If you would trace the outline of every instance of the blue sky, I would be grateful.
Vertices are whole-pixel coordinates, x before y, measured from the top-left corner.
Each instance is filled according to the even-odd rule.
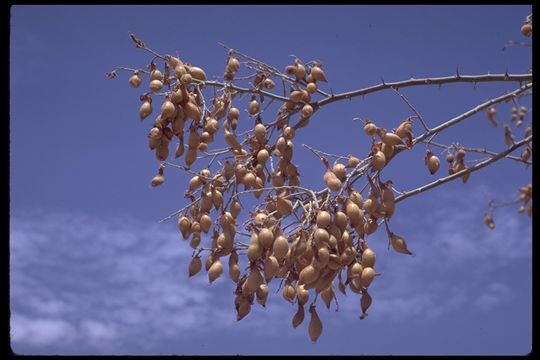
[[[181,240],[174,220],[160,225],[157,221],[184,205],[183,193],[189,177],[184,173],[166,169],[166,183],[156,189],[148,186],[159,164],[145,142],[150,120],[138,120],[139,91],[128,87],[126,73],[111,81],[103,75],[117,66],[142,67],[151,59],[128,39],[133,32],[157,52],[174,54],[204,69],[211,79],[223,74],[226,54],[219,41],[282,69],[292,61],[291,53],[305,61],[321,59],[329,82],[321,88],[336,93],[378,84],[380,80],[397,81],[415,77],[452,75],[458,67],[461,74],[527,73],[532,65],[530,48],[516,46],[500,51],[507,40],[524,40],[518,29],[532,9],[528,6],[16,6],[11,8],[10,78],[10,271],[11,339],[14,352],[26,354],[525,354],[532,349],[532,290],[531,221],[511,207],[495,211],[496,230],[489,231],[481,221],[489,199],[514,199],[518,187],[531,182],[531,171],[520,164],[506,159],[471,175],[469,183],[453,182],[400,203],[392,220],[392,230],[404,236],[416,257],[407,257],[388,250],[385,233],[376,233],[369,242],[378,254],[377,270],[383,274],[370,286],[373,302],[369,317],[360,322],[358,296],[339,297],[340,312],[317,306],[325,329],[316,345],[309,340],[306,321],[296,330],[290,324],[295,309],[278,294],[270,296],[266,310],[256,305],[245,319],[236,323],[231,282],[225,275],[210,286],[204,273],[188,280],[187,269],[192,249]],[[315,114],[309,127],[297,133],[294,160],[299,164],[303,186],[322,189],[323,166],[301,143],[338,154],[366,156],[370,145],[355,117],[367,117],[390,129],[411,112],[393,92],[387,91],[327,106]],[[430,125],[441,123],[491,98],[518,88],[517,83],[488,83],[476,85],[450,85],[402,89]],[[481,112],[437,137],[437,141],[500,151],[505,148],[501,126],[493,128]],[[397,190],[411,189],[433,180],[423,165],[424,146],[417,146],[383,171],[383,179],[392,179]],[[246,130],[251,126],[244,112],[238,128]],[[510,117],[509,105],[501,105],[498,114]],[[522,97],[520,104],[530,106],[531,97]],[[512,130],[521,139],[523,128]],[[438,175],[445,173],[444,162]]]

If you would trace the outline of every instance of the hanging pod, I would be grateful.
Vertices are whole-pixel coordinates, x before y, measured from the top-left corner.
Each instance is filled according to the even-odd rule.
[[[308,327],[308,331],[310,338],[315,343],[322,333],[323,327],[322,323],[317,313],[314,305],[311,305],[309,311],[311,315],[311,317],[310,322]]]

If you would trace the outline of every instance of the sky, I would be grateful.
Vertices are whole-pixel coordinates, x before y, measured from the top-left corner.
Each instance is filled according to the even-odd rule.
[[[393,231],[405,237],[415,256],[406,256],[387,249],[387,238],[382,230],[367,239],[377,254],[377,271],[382,274],[369,288],[374,301],[365,320],[360,320],[359,297],[338,295],[339,311],[316,306],[325,330],[315,345],[307,335],[307,319],[295,330],[290,324],[296,308],[283,300],[273,281],[267,307],[253,306],[249,316],[237,323],[233,302],[233,284],[225,274],[210,286],[204,272],[188,279],[187,270],[192,250],[181,238],[175,221],[157,222],[186,204],[183,194],[190,176],[178,169],[165,168],[165,184],[153,189],[149,184],[159,165],[146,143],[152,119],[141,122],[138,115],[140,89],[129,88],[127,72],[108,80],[104,74],[118,66],[142,68],[151,60],[149,54],[135,48],[128,35],[134,33],[156,52],[176,54],[182,59],[203,68],[212,80],[222,76],[227,54],[220,42],[283,70],[297,55],[302,61],[321,60],[328,81],[321,89],[338,93],[391,81],[456,74],[528,73],[532,66],[531,47],[518,46],[500,51],[509,40],[529,41],[518,32],[525,17],[533,10],[528,6],[129,6],[11,6],[10,32],[10,334],[12,350],[19,354],[452,354],[526,354],[532,350],[532,231],[529,217],[518,214],[515,207],[501,207],[494,214],[496,228],[491,231],[481,222],[490,200],[507,201],[516,197],[518,188],[532,181],[531,168],[506,158],[473,174],[465,186],[458,180],[400,202],[390,223]],[[324,106],[295,137],[294,162],[298,164],[303,186],[322,190],[324,166],[301,143],[330,153],[363,157],[369,152],[369,141],[355,117],[368,118],[391,130],[412,112],[391,90]],[[432,127],[517,87],[518,83],[498,82],[405,88],[402,92]],[[498,151],[505,149],[502,126],[491,127],[483,111],[436,137],[437,141]],[[426,147],[419,145],[391,163],[381,175],[401,191],[415,188],[445,175],[444,153],[433,149],[443,160],[438,174],[430,176],[422,161]],[[500,122],[510,117],[510,104],[500,105],[496,116]],[[242,111],[238,130],[248,130],[253,123]],[[512,127],[517,140],[532,117],[529,112],[522,128]],[[271,121],[278,105],[272,104],[264,121]],[[530,95],[520,98],[520,105],[531,107]],[[241,99],[238,107],[245,109],[247,99]],[[471,165],[481,157],[470,154]],[[413,132],[422,132],[416,123]]]

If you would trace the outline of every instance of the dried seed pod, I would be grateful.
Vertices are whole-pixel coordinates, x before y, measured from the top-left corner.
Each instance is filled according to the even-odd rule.
[[[367,313],[368,308],[370,307],[372,303],[372,299],[370,295],[367,291],[364,291],[362,294],[360,302],[362,313],[360,316],[360,318],[361,320],[365,318],[368,314]]]
[[[283,298],[293,304],[296,293],[294,287],[287,283],[283,288],[283,293],[282,291]]]
[[[345,181],[346,177],[346,168],[344,164],[339,163],[335,163],[333,167],[332,171],[337,177],[340,181]]]
[[[265,284],[260,284],[255,293],[257,298],[258,303],[265,307],[265,306],[269,291],[268,286]]]
[[[360,225],[363,221],[363,215],[359,207],[354,203],[352,201],[348,200],[345,207],[345,212],[349,218],[350,222],[353,227]]]
[[[251,304],[250,302],[246,300],[247,301],[242,302],[237,311],[237,321],[239,321],[245,317],[250,312],[251,308]]]
[[[520,30],[521,34],[527,37],[530,37],[532,34],[532,23],[530,22],[525,22],[522,26]]]
[[[348,224],[348,220],[346,214],[340,211],[337,211],[334,215],[334,222],[339,229],[343,232],[346,228]]]
[[[181,233],[185,241],[188,238],[191,232],[191,221],[185,216],[180,216],[178,220],[178,226]]]
[[[248,106],[248,113],[253,116],[259,113],[260,111],[260,105],[254,97],[253,97]]]
[[[240,267],[237,265],[239,264],[233,264],[229,266],[229,276],[233,282],[238,283],[240,275]]]
[[[302,108],[301,113],[302,117],[307,118],[311,117],[311,116],[313,113],[313,107],[309,104],[305,104]]]
[[[434,155],[428,150],[426,153],[425,160],[425,164],[426,164],[431,175],[435,174],[439,168],[440,164],[440,161],[438,157]]]
[[[304,65],[300,63],[299,59],[296,59],[295,62],[294,70],[294,74],[296,78],[297,81],[300,81],[304,79],[306,73]]]
[[[381,170],[386,164],[386,158],[385,154],[381,151],[379,150],[373,154],[371,163],[372,165],[373,170]]]
[[[364,267],[361,274],[360,280],[361,286],[367,289],[373,280],[375,275],[375,271],[373,268],[369,267]]]
[[[266,140],[266,127],[261,123],[257,123],[254,129],[254,133],[256,138],[260,144],[264,144]]]
[[[207,234],[212,224],[212,220],[208,214],[203,214],[200,219],[199,222],[201,227],[201,231]]]
[[[151,101],[147,100],[141,104],[140,110],[139,108],[139,113],[141,121],[148,117],[152,112],[152,108]]]
[[[200,256],[197,256],[193,257],[189,265],[189,277],[191,277],[197,274],[201,270],[202,266],[202,262]]]
[[[320,65],[316,65],[311,68],[310,74],[315,81],[327,82],[324,71],[322,69]]]
[[[407,144],[411,145],[412,143],[412,119],[409,117],[402,122],[401,123],[395,131],[396,135],[402,139],[407,139]]]
[[[274,235],[272,231],[267,228],[262,228],[258,235],[258,237],[259,243],[266,249],[270,248],[273,244],[274,240]],[[263,215],[266,217],[266,215],[262,214]]]
[[[347,168],[354,168],[360,163],[360,159],[352,155],[349,155],[348,161],[346,167]]]
[[[360,208],[364,207],[363,206],[363,199],[361,193],[355,190],[352,190],[349,195],[349,199],[354,203]]]
[[[340,179],[329,169],[331,168],[327,168],[323,177],[323,179],[326,185],[331,191],[335,192],[340,190],[342,185],[342,183]]]
[[[164,181],[164,177],[163,176],[158,174],[151,180],[151,186],[154,187],[161,185]]]
[[[530,153],[531,155],[529,148],[525,148],[521,154],[520,157],[522,161],[526,163],[530,157]]]
[[[294,138],[295,134],[295,129],[292,127],[291,127],[288,126],[283,129],[283,137],[287,140],[291,140]]]
[[[333,288],[333,286],[331,285],[328,287],[320,293],[321,297],[327,308],[328,309],[330,308],[331,302],[335,296]]]
[[[298,285],[306,284],[307,285],[312,283],[317,280],[317,279],[319,275],[319,270],[314,267],[314,266],[310,264],[305,267],[301,270],[299,274]]]
[[[266,258],[264,265],[264,270],[265,280],[266,282],[270,282],[273,277],[277,274],[279,268],[279,264],[278,261],[275,256],[271,255]]]
[[[366,119],[364,122],[364,127],[363,129],[365,134],[368,136],[372,137],[376,135],[378,131],[378,127],[372,122]]]
[[[403,144],[403,143],[400,137],[394,133],[388,132],[383,128],[378,128],[378,133],[383,143],[389,146],[394,146],[398,145]]]
[[[391,159],[392,155],[393,157],[394,150],[394,146],[391,146],[384,143],[382,143],[381,148],[381,150],[384,154],[386,159]]]
[[[269,78],[266,78],[263,82],[263,87],[267,89],[273,89],[275,86],[275,84],[273,80]]]
[[[208,276],[210,284],[211,283],[221,276],[223,269],[222,263],[221,263],[220,259],[217,259],[217,260],[213,262],[208,271]]]
[[[291,201],[283,197],[278,195],[276,201],[276,206],[279,213],[283,216],[287,216],[291,214],[293,210],[293,205]]]
[[[318,227],[323,228],[325,228],[329,226],[331,222],[331,217],[329,212],[325,211],[319,211],[317,215],[316,222]]]
[[[236,57],[232,56],[230,56],[227,63],[227,67],[231,72],[235,72],[239,71],[240,67],[240,63],[239,61]]]
[[[163,83],[159,80],[152,80],[149,85],[149,89],[153,92],[155,93],[159,92],[162,88],[163,87]]]
[[[308,330],[310,338],[315,343],[322,333],[323,327],[322,323],[315,309],[315,305],[311,305],[309,311],[311,315],[310,324],[309,322]]]
[[[278,261],[282,260],[287,254],[289,250],[288,243],[288,239],[281,235],[276,237],[273,244],[273,254]]]
[[[487,118],[494,127],[497,127],[497,123],[495,119],[494,120],[494,116],[496,113],[496,108],[492,106],[490,107],[489,107],[486,113],[487,117]]]
[[[193,233],[193,236],[190,242],[190,246],[194,249],[195,249],[200,245],[201,239],[200,232],[197,232]]]
[[[292,324],[293,328],[295,328],[299,326],[303,321],[305,316],[303,305],[302,306],[299,302],[298,307],[298,308],[294,316],[293,315]]]
[[[207,78],[205,73],[204,70],[198,67],[194,66],[189,66],[187,69],[193,78],[202,81],[207,81]]]
[[[129,79],[129,85],[134,88],[138,88],[141,85],[142,81],[142,80],[138,74],[139,73],[134,73]]]
[[[395,251],[399,253],[407,254],[408,255],[412,255],[413,253],[408,250],[407,245],[404,239],[398,235],[394,234],[395,233],[390,233],[390,242]]]
[[[364,250],[362,254],[362,259],[361,259],[363,267],[364,266],[373,268],[376,260],[376,256],[375,252],[368,248]]]
[[[245,284],[247,289],[251,292],[255,292],[264,281],[262,276],[257,268],[252,268],[248,277]]]
[[[484,219],[483,219],[486,226],[491,230],[493,230],[495,228],[495,224],[491,215],[489,214],[485,214]]]
[[[378,226],[377,219],[372,217],[369,217],[364,223],[363,225],[364,229],[363,229],[365,234],[369,235],[373,233],[377,230]]]
[[[330,235],[329,235],[328,231],[323,228],[317,228],[314,233],[314,238],[315,244],[319,245],[326,244],[328,243]]]

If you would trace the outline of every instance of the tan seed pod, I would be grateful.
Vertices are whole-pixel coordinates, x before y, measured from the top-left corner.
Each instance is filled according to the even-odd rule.
[[[399,136],[395,134],[390,132],[386,132],[386,130],[379,127],[378,132],[380,137],[383,143],[389,146],[394,146],[402,144],[404,144]]]
[[[271,255],[265,259],[264,268],[265,281],[269,283],[276,274],[277,274],[279,267],[278,261],[275,256]]]
[[[371,122],[368,120],[366,120],[365,123],[363,130],[366,135],[372,137],[376,135],[378,131],[378,127],[372,122]]]
[[[322,228],[317,228],[314,233],[314,240],[317,245],[327,244],[329,240],[330,235],[329,235],[328,231]]]
[[[336,192],[340,190],[342,185],[342,183],[336,175],[328,168],[325,172],[323,179],[326,185],[331,191]]]
[[[304,285],[298,285],[297,283],[296,290],[295,288],[296,292],[297,300],[299,305],[303,305],[306,304],[309,299],[309,291],[306,289],[305,289]]]
[[[272,231],[267,228],[262,228],[258,235],[258,240],[261,245],[266,249],[270,248],[273,244],[274,240],[274,235]],[[266,216],[263,214],[262,214],[262,215]]]
[[[278,261],[282,260],[287,254],[289,250],[288,243],[288,239],[281,235],[276,237],[273,244],[273,254]]]
[[[236,283],[238,283],[240,275],[240,267],[237,265],[239,264],[233,264],[229,266],[229,276],[232,281]]]
[[[187,72],[186,66],[182,65],[184,64],[179,64],[174,67],[173,66],[174,72],[176,77],[180,79],[182,75],[186,74]]]
[[[284,128],[283,133],[283,137],[287,140],[291,140],[294,138],[295,134],[295,129],[292,127],[287,126],[287,127]]]
[[[373,268],[375,264],[376,259],[376,255],[374,251],[368,248],[364,250],[362,254],[362,259],[361,259],[363,267],[364,266]]]
[[[294,301],[295,295],[296,295],[294,287],[287,283],[283,288],[283,293],[282,291],[283,298],[291,303],[295,302]]]
[[[367,288],[369,287],[375,276],[375,271],[373,268],[369,267],[364,267],[361,274],[360,281],[362,287]]]
[[[268,89],[273,89],[275,85],[275,84],[273,80],[269,78],[266,78],[263,82],[263,86]]]
[[[190,66],[189,68],[188,66],[188,71],[194,79],[196,79],[202,81],[206,81],[207,79],[206,75],[203,69],[200,68],[195,66]]]
[[[248,277],[246,281],[246,285],[247,289],[251,292],[256,292],[256,291],[263,282],[264,281],[262,276],[257,268],[252,268]]]
[[[163,87],[163,83],[159,80],[152,80],[149,85],[149,89],[153,92],[155,93],[159,92],[162,88]]]
[[[435,174],[439,168],[440,166],[440,161],[438,157],[434,155],[428,150],[427,154],[426,152],[425,162],[431,175]]]
[[[311,94],[315,93],[317,90],[317,86],[315,82],[309,82],[306,87],[306,90]]]
[[[252,99],[248,106],[248,113],[253,116],[259,113],[260,111],[260,105],[257,101],[256,99]]]
[[[142,81],[142,80],[138,74],[133,74],[129,79],[129,85],[134,88],[138,88],[141,85]]]
[[[201,227],[201,231],[207,234],[212,224],[212,220],[209,215],[205,214],[203,214],[200,219],[199,222]]]
[[[236,57],[232,56],[230,56],[227,63],[227,69],[228,67],[230,71],[235,72],[239,71],[240,67],[240,63],[238,59]]]
[[[302,92],[298,90],[293,90],[289,96],[290,101],[293,103],[300,103],[304,100],[302,100],[303,96]]]
[[[150,101],[144,101],[141,105],[140,110],[139,108],[139,113],[141,121],[148,117],[152,112],[152,106]]]
[[[302,117],[309,118],[313,113],[313,107],[309,104],[305,104],[302,108],[301,113]]]
[[[251,243],[250,243],[247,250],[247,254],[249,261],[254,262],[256,261],[262,256],[263,250],[259,243],[257,242],[253,242]]]
[[[347,160],[346,168],[354,168],[360,163],[360,159],[352,155],[349,155],[348,162]]]
[[[369,217],[364,223],[363,229],[365,234],[369,235],[373,233],[377,230],[378,226],[377,219],[372,217]]]
[[[526,163],[530,157],[530,152],[529,148],[525,148],[521,154],[520,157],[522,161]]]
[[[194,256],[196,257],[193,257],[189,265],[188,274],[189,272],[189,277],[191,277],[199,273],[202,267],[202,262],[199,256]]]
[[[287,216],[291,214],[293,210],[293,205],[291,201],[283,197],[278,195],[276,201],[276,206],[279,213],[283,216]]]
[[[294,316],[293,315],[292,324],[293,328],[295,328],[299,326],[303,321],[305,316],[303,305],[302,306],[299,302],[298,307],[298,308]]]
[[[254,133],[257,140],[258,140],[260,144],[264,144],[266,140],[266,127],[261,123],[257,123],[254,129]]]
[[[367,291],[366,291],[362,293],[362,294],[360,302],[362,314],[360,315],[360,319],[362,320],[368,315],[367,312],[368,308],[370,307],[372,303],[372,299],[370,295]]]
[[[164,181],[164,177],[161,175],[156,175],[151,181],[151,186],[154,187],[161,185]]]
[[[362,213],[360,209],[356,204],[349,200],[346,203],[345,211],[347,215],[349,218],[350,222],[353,227],[358,225],[363,222],[362,217]]]
[[[245,317],[247,315],[248,315],[251,309],[251,305],[249,301],[244,301],[239,307],[237,313],[237,321],[239,321]]]
[[[391,233],[390,236],[390,242],[395,251],[399,253],[407,254],[408,255],[412,255],[413,253],[408,250],[407,245],[404,239],[398,235]]]
[[[304,65],[301,64],[297,58],[297,60],[294,69],[294,73],[297,81],[300,81],[304,79],[306,73]]]
[[[385,154],[381,151],[377,151],[372,157],[372,168],[375,170],[381,170],[386,164],[386,158]]]
[[[217,259],[217,260],[213,262],[208,271],[208,276],[210,284],[211,283],[221,276],[223,269],[222,263],[221,263],[220,259]]]
[[[310,74],[315,81],[327,82],[324,71],[322,69],[320,66],[316,65],[311,68]]]
[[[323,228],[325,228],[329,226],[331,222],[331,216],[329,212],[325,211],[319,211],[317,215],[316,222],[318,227]]]
[[[162,81],[163,79],[163,75],[159,69],[153,69],[150,75],[150,80],[157,80]]]
[[[200,232],[196,232],[198,233],[193,233],[193,234],[192,238],[190,242],[190,246],[194,249],[195,249],[200,245],[201,239]]]
[[[306,284],[306,285],[310,284],[315,281],[316,281],[319,275],[319,270],[314,267],[315,266],[309,265],[302,269],[302,270],[299,274],[298,285]]]
[[[323,327],[322,323],[315,309],[315,305],[311,305],[309,311],[311,315],[311,317],[310,322],[308,327],[308,331],[310,338],[315,343],[322,333]]]
[[[331,285],[325,289],[320,293],[321,297],[327,308],[328,309],[330,308],[331,302],[335,296],[334,293],[333,286]]]
[[[333,167],[332,171],[337,177],[340,181],[344,181],[346,178],[346,168],[344,164],[339,163],[335,163]]]
[[[381,150],[385,156],[385,157],[388,161],[389,158],[390,160],[393,155],[394,151],[394,146],[391,146],[384,143],[382,143],[381,148]]]
[[[191,232],[191,221],[185,216],[180,216],[178,220],[178,226],[181,233],[185,241],[188,238]]]
[[[268,286],[265,284],[260,284],[256,291],[256,295],[258,303],[265,307],[265,306],[269,291]]]

